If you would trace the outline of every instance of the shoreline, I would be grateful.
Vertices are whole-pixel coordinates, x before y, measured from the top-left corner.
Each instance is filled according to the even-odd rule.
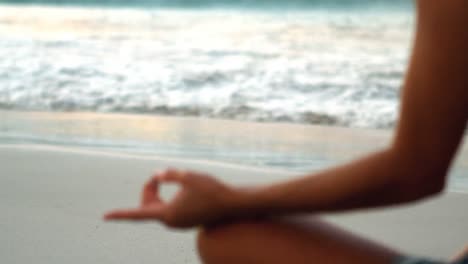
[[[138,153],[114,151],[79,147],[61,146],[41,144],[20,144],[16,143],[8,144],[4,144],[0,143],[0,151],[22,151],[26,152],[31,151],[38,151],[53,152],[67,154],[71,154],[101,157],[126,159],[151,161],[167,163],[185,163],[191,165],[197,164],[234,169],[248,170],[252,171],[278,174],[291,173],[290,170],[266,167],[255,166],[251,166],[243,164],[236,164],[219,161],[198,159],[188,159],[173,157],[166,157],[150,154],[147,155]]]
[[[26,152],[31,151],[38,151],[53,152],[67,154],[85,155],[89,156],[115,158],[138,160],[152,161],[166,163],[183,163],[189,165],[202,165],[226,168],[231,169],[248,170],[254,172],[270,173],[282,175],[286,174],[299,176],[301,173],[296,171],[283,168],[274,168],[266,166],[253,166],[246,164],[231,163],[227,162],[203,159],[189,159],[178,157],[164,157],[150,153],[146,154],[128,151],[129,152],[110,150],[104,150],[97,148],[92,148],[67,146],[63,146],[44,144],[30,144],[12,143],[10,144],[0,143],[0,151],[22,151]],[[468,194],[468,190],[451,189],[447,188],[447,192],[452,193]]]
[[[108,153],[119,153],[147,158],[160,157],[165,160],[185,161],[190,160],[205,161],[209,163],[230,164],[234,166],[245,166],[251,169],[277,170],[300,174],[313,172],[353,160],[386,147],[391,143],[393,131],[363,128],[354,128],[284,123],[263,123],[202,118],[123,114],[105,114],[86,112],[65,113],[0,111],[0,145],[16,146],[21,145],[41,147],[62,148],[63,151],[80,149]],[[465,140],[452,167],[449,187],[468,192],[468,141]]]
[[[90,117],[94,117],[98,116],[103,118],[107,118],[111,119],[121,117],[126,119],[133,118],[147,118],[170,119],[178,119],[182,121],[204,121],[208,121],[224,123],[247,123],[262,126],[287,126],[300,128],[301,127],[320,129],[337,129],[345,131],[347,130],[352,131],[367,131],[375,133],[390,133],[396,128],[392,127],[388,128],[380,127],[358,127],[346,126],[338,124],[322,124],[287,121],[274,121],[242,120],[234,118],[225,118],[214,116],[215,117],[207,116],[175,115],[167,115],[158,113],[144,112],[140,113],[136,112],[96,112],[83,110],[73,111],[57,111],[35,110],[9,109],[0,109],[0,118],[2,114],[34,115],[41,116],[55,115],[64,117],[67,116],[71,117],[75,116]]]
[[[390,131],[380,130],[285,123],[264,123],[230,120],[187,117],[175,117],[150,115],[106,114],[84,112],[66,113],[0,111],[0,143],[15,143],[42,144],[105,149],[110,150],[137,152],[190,159],[220,160],[226,162],[256,166],[294,169],[298,171],[306,171],[359,155],[385,145],[390,139]]]

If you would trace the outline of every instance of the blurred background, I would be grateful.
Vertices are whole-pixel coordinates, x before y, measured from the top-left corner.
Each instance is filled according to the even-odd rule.
[[[0,81],[0,108],[7,109],[41,111],[76,111],[142,113],[165,115],[210,117],[253,121],[284,122],[378,128],[391,128],[395,125],[399,91],[408,55],[413,26],[413,8],[410,1],[365,1],[361,0],[309,1],[212,1],[208,0],[98,1],[8,1],[0,8]]]
[[[0,7],[0,144],[33,144],[80,147],[188,159],[212,160],[254,166],[263,166],[298,171],[316,170],[378,148],[388,143],[398,116],[399,96],[413,36],[414,8],[412,1],[315,0],[260,0],[231,1],[193,0],[99,1],[85,0],[51,1],[2,0]],[[468,186],[466,177],[458,176],[456,186]]]

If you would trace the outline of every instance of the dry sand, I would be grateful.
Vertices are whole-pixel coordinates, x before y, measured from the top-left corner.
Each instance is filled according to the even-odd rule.
[[[61,263],[199,263],[194,246],[194,231],[175,232],[155,223],[136,224],[104,223],[100,216],[110,208],[132,206],[137,204],[141,183],[155,170],[170,166],[210,172],[226,181],[234,183],[265,182],[288,177],[290,173],[227,165],[219,163],[144,157],[30,145],[0,145],[0,263]],[[382,211],[326,216],[331,220],[356,232],[378,240],[409,253],[437,257],[447,257],[468,241],[468,194],[448,193],[439,198],[407,207]],[[166,198],[175,190],[168,187],[162,192]]]

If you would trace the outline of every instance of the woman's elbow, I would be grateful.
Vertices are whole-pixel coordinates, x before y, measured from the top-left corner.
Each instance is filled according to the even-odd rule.
[[[443,160],[436,160],[426,153],[422,153],[417,151],[405,150],[395,148],[390,151],[393,160],[392,164],[396,174],[395,181],[397,187],[402,197],[407,198],[404,200],[417,200],[437,195],[443,192],[445,188],[450,166],[450,164],[446,164]]]
[[[411,173],[404,176],[400,181],[400,189],[404,194],[405,200],[414,201],[422,199],[427,198],[441,194],[445,190],[446,184],[447,172],[443,171],[435,171],[429,172],[422,170],[416,170]]]

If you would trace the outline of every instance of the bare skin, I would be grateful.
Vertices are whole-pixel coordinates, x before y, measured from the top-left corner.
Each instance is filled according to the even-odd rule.
[[[410,63],[404,83],[400,119],[393,142],[386,148],[350,163],[318,173],[264,186],[238,187],[225,184],[208,175],[195,172],[172,170],[153,176],[144,187],[141,206],[137,208],[112,211],[104,217],[108,220],[155,220],[174,228],[187,228],[205,226],[198,235],[199,252],[203,263],[391,263],[400,257],[399,253],[317,220],[306,223],[275,219],[273,217],[378,207],[411,202],[439,194],[444,188],[449,168],[462,140],[468,117],[468,0],[418,0],[417,32]],[[172,181],[182,187],[174,199],[166,203],[159,199],[157,193],[158,184]]]

